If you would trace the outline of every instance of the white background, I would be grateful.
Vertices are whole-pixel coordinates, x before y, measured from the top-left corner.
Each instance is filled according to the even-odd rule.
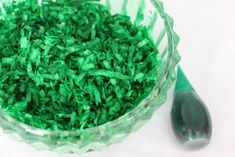
[[[158,110],[150,121],[136,133],[131,135],[120,144],[110,146],[102,151],[85,154],[86,157],[148,157],[227,157],[235,155],[235,91],[235,14],[235,0],[164,0],[166,11],[175,19],[175,30],[181,36],[181,41],[178,49],[182,57],[181,65],[187,76],[210,110],[213,122],[213,135],[212,140],[209,146],[203,149],[196,151],[185,151],[176,141],[171,129],[169,116],[171,105],[171,99]],[[13,139],[7,136],[0,131],[0,157],[55,157],[59,156],[68,157],[76,157],[80,155],[59,155],[52,152],[35,150],[28,145],[23,143],[17,142]]]

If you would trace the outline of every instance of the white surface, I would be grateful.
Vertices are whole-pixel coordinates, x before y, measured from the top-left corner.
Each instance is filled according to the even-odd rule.
[[[169,115],[171,103],[169,102],[162,106],[148,123],[136,133],[131,135],[120,144],[111,146],[100,152],[90,153],[83,156],[89,157],[144,157],[142,156],[150,157],[223,157],[234,156],[235,152],[235,104],[234,102],[235,76],[234,70],[235,66],[235,0],[174,0],[164,0],[166,10],[175,19],[175,29],[181,37],[181,41],[178,49],[182,57],[181,65],[190,80],[202,98],[207,104],[212,116],[213,124],[213,137],[209,146],[199,151],[187,151],[180,147],[175,139],[171,129]],[[17,142],[0,132],[0,157],[57,157],[59,155],[48,151],[38,151],[23,143]],[[60,155],[65,157],[76,157],[79,155]]]

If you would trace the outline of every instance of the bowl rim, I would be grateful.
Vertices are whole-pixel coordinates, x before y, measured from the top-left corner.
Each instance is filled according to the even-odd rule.
[[[74,135],[80,135],[85,134],[99,130],[105,130],[107,126],[111,127],[116,124],[116,122],[120,121],[124,119],[146,105],[146,104],[145,100],[149,98],[155,90],[156,86],[156,84],[153,89],[148,96],[143,99],[135,108],[121,116],[116,119],[97,126],[91,128],[87,128],[80,130],[51,130],[43,129],[31,126],[27,124],[15,119],[5,112],[4,109],[0,108],[0,118],[2,118],[11,123],[11,124],[15,124],[14,126],[24,130],[25,131],[29,133],[42,136],[57,135],[63,136]],[[167,70],[171,65],[173,58],[174,53],[176,49],[177,44],[174,43],[174,38],[176,34],[173,30],[173,26],[171,17],[164,11],[163,5],[161,0],[150,0],[150,1],[154,7],[159,13],[159,14],[164,22],[164,24],[166,31],[168,43],[168,49],[171,53],[169,62],[167,63],[167,67],[165,71],[164,72],[165,77],[163,76],[158,82],[165,82],[168,81],[163,79],[170,73]]]

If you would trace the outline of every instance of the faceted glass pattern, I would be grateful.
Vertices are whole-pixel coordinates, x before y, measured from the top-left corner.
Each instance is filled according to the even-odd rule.
[[[158,107],[166,101],[167,97],[167,91],[176,79],[176,66],[180,59],[179,55],[176,49],[179,39],[179,38],[173,30],[173,19],[165,13],[162,2],[158,0],[101,0],[96,3],[101,3],[109,7],[112,14],[119,13],[124,13],[131,17],[133,23],[139,20],[138,23],[147,27],[150,29],[151,33],[150,33],[159,51],[163,63],[159,69],[160,79],[156,82],[155,87],[149,96],[145,99],[133,110],[127,113],[121,117],[115,120],[93,128],[76,131],[51,131],[34,128],[19,122],[10,117],[0,108],[0,125],[4,131],[18,139],[28,143],[33,146],[40,149],[46,149],[58,152],[69,153],[82,153],[90,151],[99,150],[111,144],[122,141],[126,136],[140,128],[147,120],[149,120]],[[2,3],[11,3],[13,0],[1,0],[0,5],[0,9],[2,9]],[[39,0],[43,4],[43,0]],[[80,0],[77,0],[79,4]]]

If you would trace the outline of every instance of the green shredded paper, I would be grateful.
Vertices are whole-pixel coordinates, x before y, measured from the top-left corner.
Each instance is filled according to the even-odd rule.
[[[0,9],[0,107],[13,118],[34,127],[52,130],[80,130],[97,126],[116,119],[135,108],[152,90],[158,78],[157,70],[161,63],[158,56],[158,52],[150,36],[147,28],[132,23],[129,16],[122,14],[111,15],[108,8],[94,1],[72,1],[58,0],[54,2],[50,0],[43,0],[43,4],[36,0],[27,0],[8,4],[3,3]]]

